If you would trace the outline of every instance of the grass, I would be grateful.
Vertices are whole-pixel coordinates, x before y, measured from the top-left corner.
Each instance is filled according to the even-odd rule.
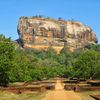
[[[9,92],[4,91],[0,91],[0,100],[40,100],[45,97],[45,93],[39,94],[41,93],[26,93],[20,94],[16,94]]]
[[[44,98],[46,94],[46,92],[42,93],[35,92],[27,93],[20,94],[16,94],[9,92],[4,91],[0,91],[0,100],[42,100],[42,98]],[[78,93],[79,96],[81,96],[82,100],[96,100],[89,96],[91,94],[100,94],[100,91],[86,91]]]
[[[89,95],[94,95],[92,94],[97,95],[99,94],[100,96],[100,91],[87,91],[83,92],[80,92],[79,95],[81,96],[82,100],[96,100]]]

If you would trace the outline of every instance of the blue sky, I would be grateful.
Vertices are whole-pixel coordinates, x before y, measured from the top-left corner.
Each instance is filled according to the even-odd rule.
[[[54,18],[62,17],[62,18],[67,20],[70,19],[74,19],[80,21],[86,25],[91,27],[97,35],[97,36],[100,42],[100,0],[0,0],[0,33],[3,33],[6,37],[10,37],[14,40],[18,38],[17,30],[18,20],[20,16],[28,16],[41,15],[48,16]]]

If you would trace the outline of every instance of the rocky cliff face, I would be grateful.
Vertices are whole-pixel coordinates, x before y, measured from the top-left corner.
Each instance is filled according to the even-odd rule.
[[[58,52],[65,46],[66,46],[72,51],[76,50],[74,49],[82,48],[86,45],[90,43],[97,43],[97,39],[95,34],[92,30],[92,29],[86,26],[79,22],[75,21],[70,21],[56,20],[48,18],[30,17],[32,18],[26,17],[21,17],[19,20],[18,27],[18,31],[20,43],[24,48],[31,48],[40,49],[38,50],[46,49],[50,46],[51,46]]]

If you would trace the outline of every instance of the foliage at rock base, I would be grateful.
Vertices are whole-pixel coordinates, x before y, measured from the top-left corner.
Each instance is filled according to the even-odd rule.
[[[66,49],[68,48],[63,48],[60,53],[58,55],[54,49],[50,47],[45,51],[40,51],[33,49],[26,49],[16,48],[10,38],[6,38],[2,35],[0,35],[0,84],[1,86],[5,86],[10,82],[22,82],[34,80],[34,81],[39,80],[48,79],[54,77],[75,77],[88,79],[91,78],[95,78],[100,79],[100,45],[91,45],[93,46],[88,45],[84,50],[82,49],[76,50],[75,52],[71,52]]]

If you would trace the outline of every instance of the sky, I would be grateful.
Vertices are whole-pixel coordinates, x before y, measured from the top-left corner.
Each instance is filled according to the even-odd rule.
[[[23,16],[27,16],[42,15],[47,17],[48,16],[56,19],[60,17],[66,20],[73,19],[81,22],[86,25],[91,27],[96,34],[100,44],[100,0],[0,0],[0,35],[1,33],[3,34],[7,37],[11,37],[14,40],[18,39],[17,27],[18,23],[19,17]]]

